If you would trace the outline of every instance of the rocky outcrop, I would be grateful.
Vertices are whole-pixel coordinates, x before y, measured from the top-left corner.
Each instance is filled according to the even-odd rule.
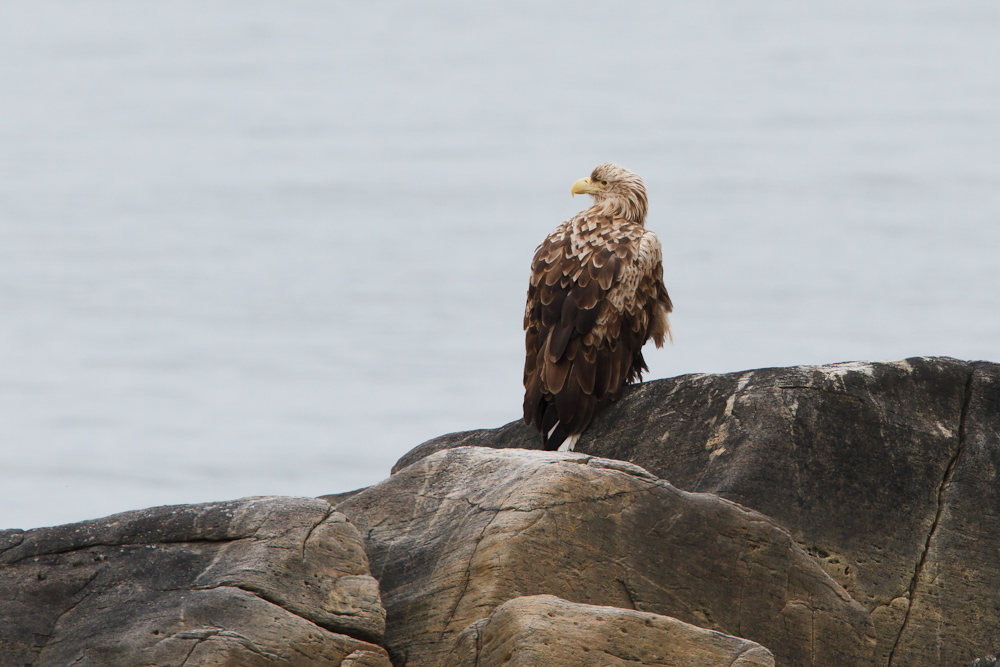
[[[878,637],[875,665],[900,667],[963,664],[992,647],[1000,628],[1000,535],[995,530],[1000,514],[1000,365],[983,362],[968,363],[946,358],[915,358],[893,363],[855,363],[752,371],[722,375],[695,375],[651,382],[629,389],[622,400],[598,417],[576,447],[579,452],[635,463],[686,491],[709,492],[762,512],[790,531],[796,542],[872,614]],[[424,443],[401,459],[396,470],[444,448],[466,446],[538,448],[537,433],[516,422],[499,429],[453,434]]]
[[[390,667],[437,667],[545,665],[675,665],[919,667],[962,665],[996,650],[1000,615],[1000,365],[916,357],[894,363],[857,363],[678,377],[633,387],[594,422],[573,453],[539,452],[537,434],[517,421],[498,429],[452,434],[422,444],[400,460],[392,477],[373,487],[314,499],[266,498],[150,509],[57,528],[0,531],[0,665],[193,667],[198,665]]]
[[[0,665],[135,667],[237,665],[248,667],[270,665],[370,667],[390,667],[385,651],[377,645],[385,629],[377,582],[370,576],[360,534],[325,502],[312,499],[258,498],[213,504],[154,508],[61,527],[0,533]]]
[[[364,533],[373,575],[379,579],[388,622],[384,643],[397,667],[442,665],[459,636],[470,624],[485,618],[506,601],[526,595],[551,594],[576,603],[613,606],[668,616],[705,628],[755,641],[770,649],[780,665],[866,665],[872,662],[874,636],[869,615],[768,517],[715,496],[683,492],[632,464],[578,454],[457,448],[432,455],[336,506]]]
[[[455,647],[445,660],[445,667],[537,667],[541,665],[571,665],[575,667],[675,667],[695,664],[700,667],[774,667],[774,659],[770,652],[753,642],[696,627],[669,617],[612,607],[574,604],[553,596],[542,595],[516,598],[501,605],[487,617],[468,626],[459,636]]]

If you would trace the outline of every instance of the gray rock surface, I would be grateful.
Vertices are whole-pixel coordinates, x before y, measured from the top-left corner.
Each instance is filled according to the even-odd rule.
[[[445,667],[529,667],[567,665],[584,667],[774,667],[774,659],[770,652],[753,642],[697,627],[665,616],[611,607],[575,604],[553,596],[543,595],[516,598],[498,607],[486,618],[471,624],[459,635],[456,645],[445,661]]]
[[[789,530],[797,542],[872,615],[879,636],[875,665],[900,667],[963,664],[983,653],[1000,631],[1000,522],[1000,484],[996,483],[1000,459],[1000,365],[943,358],[914,358],[890,363],[849,363],[818,367],[765,369],[722,375],[695,375],[651,382],[631,388],[622,399],[597,418],[576,447],[578,451],[634,463],[686,490],[713,493],[764,513]],[[395,471],[442,447],[473,446],[538,448],[537,434],[517,421],[498,429],[452,434],[424,443],[399,460]]]
[[[319,498],[326,501],[331,505],[336,505],[368,488],[368,487],[362,488],[344,492],[319,496]]]
[[[993,364],[976,364],[970,379],[959,429],[958,446],[937,490],[937,511],[929,531],[925,533],[926,545],[915,570],[901,635],[894,649],[892,665],[961,665],[995,647],[1000,631],[1000,471],[1000,366]]]
[[[781,665],[837,666],[871,664],[875,639],[869,615],[769,518],[712,495],[682,492],[632,464],[578,454],[460,448],[436,453],[336,506],[364,533],[372,572],[379,580],[388,618],[385,642],[396,667],[442,665],[457,637],[467,626],[490,615],[497,606],[516,597],[547,593],[578,603],[613,606],[671,616],[693,625],[753,640],[770,649]]]
[[[385,651],[374,643],[382,638],[385,619],[376,581],[370,576],[359,532],[323,500],[288,498],[250,498],[231,502],[154,508],[76,524],[25,531],[0,531],[0,664],[44,666],[128,666],[265,665],[390,667]]]

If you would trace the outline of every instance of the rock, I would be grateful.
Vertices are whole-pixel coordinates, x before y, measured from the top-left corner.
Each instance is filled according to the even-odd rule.
[[[384,632],[384,614],[358,531],[321,499],[251,498],[231,502],[154,508],[61,527],[0,533],[0,665],[154,666],[179,665],[357,665],[390,667],[386,652],[376,644]]]
[[[393,474],[432,454],[445,449],[460,447],[486,447],[498,449],[507,449],[512,448],[541,450],[542,446],[538,431],[532,427],[528,427],[520,419],[496,429],[481,429],[438,436],[419,445],[402,456],[392,468],[391,473]],[[636,391],[636,387],[625,387],[625,397]],[[581,439],[587,439],[590,434],[590,431],[584,433]],[[601,413],[595,418],[595,422],[603,420]]]
[[[362,488],[349,491],[319,496],[319,498],[334,506],[355,495],[369,487]]]
[[[968,363],[946,358],[914,358],[903,361],[757,370],[723,375],[695,375],[651,382],[630,388],[622,399],[597,418],[578,443],[577,451],[635,463],[684,490],[714,493],[772,517],[872,614],[878,636],[876,666],[966,664],[998,635],[1000,623],[1000,537],[994,529],[1000,516],[1000,489],[995,481],[1000,458],[1000,400],[997,396],[1000,366],[985,362]],[[536,433],[517,421],[499,429],[453,434],[424,443],[400,459],[396,471],[433,451],[470,444],[502,448],[539,446]]]
[[[384,643],[397,667],[442,665],[460,632],[512,598],[548,593],[576,603],[613,606],[669,616],[704,628],[750,639],[770,649],[781,665],[870,665],[874,643],[870,616],[769,518],[713,495],[685,493],[632,464],[577,454],[458,447],[433,454],[336,506],[366,535],[366,546],[373,573],[379,580],[388,620]]]
[[[540,665],[572,665],[576,667],[679,667],[691,665],[702,667],[774,667],[774,659],[770,652],[754,642],[699,628],[666,616],[609,607],[571,603],[553,596],[543,595],[516,598],[497,607],[489,616],[468,626],[459,636],[455,647],[445,661],[445,667],[536,667]]]
[[[1000,626],[1000,522],[1000,365],[976,363],[969,382],[959,428],[959,445],[937,489],[938,504],[933,523],[926,535],[925,550],[915,570],[910,599],[899,640],[893,655],[892,665],[961,665],[982,654],[984,648],[995,647]]]
[[[968,667],[996,667],[997,663],[1000,662],[1000,654],[979,658],[968,664]]]

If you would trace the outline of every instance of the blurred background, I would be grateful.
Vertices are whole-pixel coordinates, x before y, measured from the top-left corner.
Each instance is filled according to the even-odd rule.
[[[665,280],[675,304],[675,345],[647,353],[652,378],[760,367],[939,355],[1000,361],[1000,11],[995,0],[679,2],[254,2],[35,1],[0,5],[0,527],[31,527],[75,521],[142,507],[270,494],[313,496],[356,488],[382,480],[397,457],[424,440],[451,431],[498,426],[521,416],[522,320],[529,263],[535,247],[554,226],[589,204],[568,194],[572,183],[603,161],[619,162],[645,178],[651,203],[647,224],[663,241]]]

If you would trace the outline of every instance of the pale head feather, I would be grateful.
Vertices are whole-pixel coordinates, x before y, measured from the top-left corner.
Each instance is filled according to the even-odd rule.
[[[614,218],[622,218],[638,224],[643,224],[648,208],[646,188],[642,180],[638,175],[619,165],[611,163],[604,163],[595,168],[590,177],[594,183],[607,183],[603,191],[593,194],[595,201],[594,206],[601,213],[607,214]]]

